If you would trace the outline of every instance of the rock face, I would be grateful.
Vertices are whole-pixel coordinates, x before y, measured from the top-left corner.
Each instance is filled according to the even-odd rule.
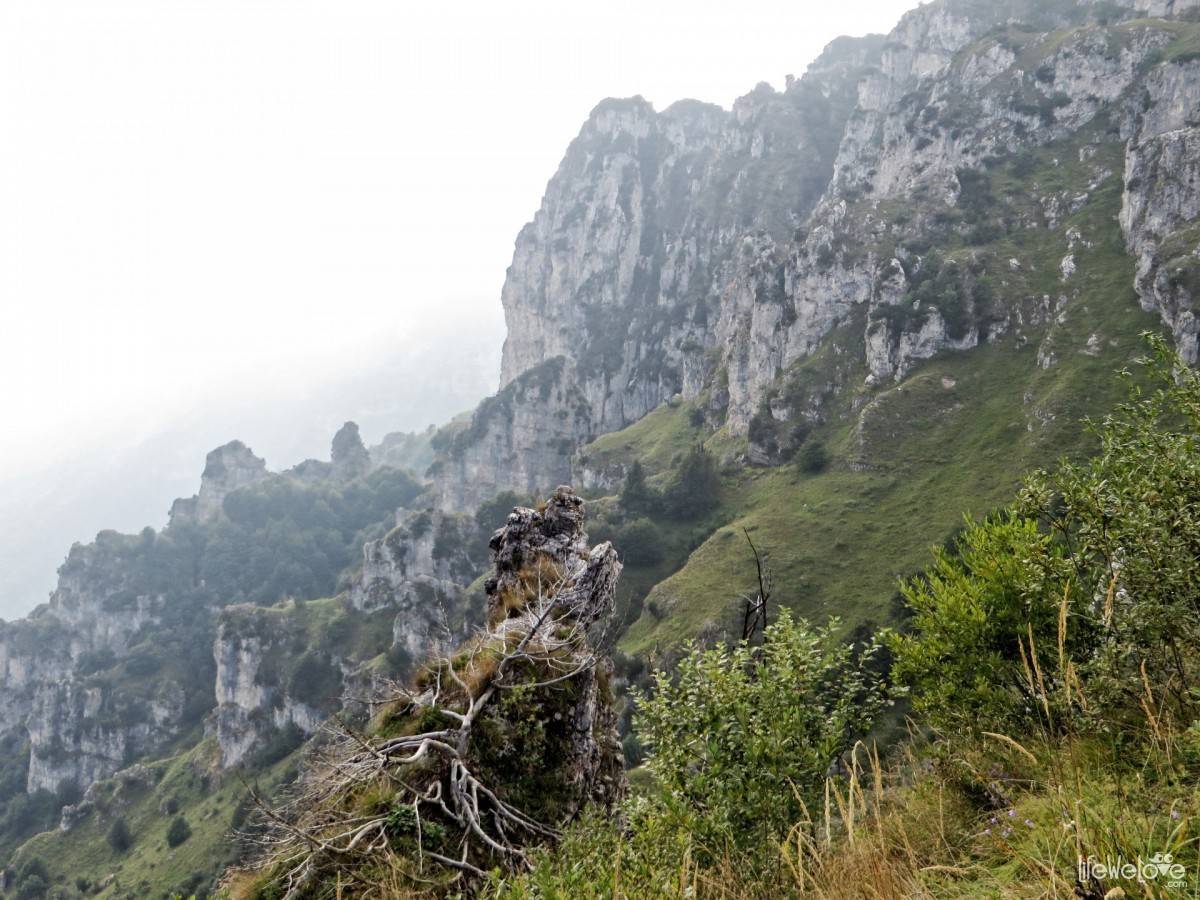
[[[269,473],[264,460],[258,457],[241,441],[234,440],[210,452],[207,457],[199,492],[194,498],[176,500],[171,509],[171,521],[190,519],[197,521],[209,521],[220,514],[225,497],[238,488],[253,484],[268,477]]]
[[[364,712],[363,700],[373,698],[384,680],[405,674],[433,646],[458,637],[463,594],[481,566],[468,551],[479,539],[472,519],[431,510],[397,512],[397,525],[383,538],[365,544],[362,569],[343,596],[310,604],[285,603],[268,608],[237,604],[221,611],[214,645],[216,710],[209,722],[220,748],[222,768],[244,764],[272,740],[312,735],[333,712]]]
[[[101,682],[92,683],[86,670],[91,660],[115,658],[125,652],[137,631],[158,620],[162,597],[145,592],[121,560],[141,539],[102,531],[92,545],[75,545],[60,570],[59,584],[50,601],[29,619],[0,625],[0,735],[23,730],[28,737],[30,755],[26,789],[56,791],[65,784],[84,788],[97,778],[107,776],[172,736],[184,705],[180,692],[169,682],[151,685],[137,698],[118,695]]]
[[[1158,311],[1174,335],[1178,348],[1188,362],[1194,365],[1200,357],[1200,327],[1194,309],[1200,293],[1200,195],[1200,61],[1192,60],[1158,67],[1145,80],[1139,104],[1129,111],[1123,128],[1127,136],[1124,197],[1120,220],[1130,250],[1137,262],[1135,287],[1144,308]]]
[[[431,509],[423,511],[401,511],[395,528],[383,538],[365,545],[361,578],[350,588],[349,601],[358,611],[373,612],[383,609],[394,610],[393,646],[401,649],[411,659],[418,659],[430,644],[432,635],[446,628],[448,610],[455,605],[481,566],[471,558],[469,551],[475,537],[474,523],[470,519]]]
[[[563,479],[570,472],[571,458],[577,446],[594,434],[590,409],[578,385],[574,367],[563,357],[555,357],[524,373],[479,405],[470,422],[449,426],[436,436],[434,448],[438,455],[429,470],[438,507],[447,512],[471,511],[505,489],[531,496],[547,484]]]
[[[268,671],[267,662],[272,653],[287,652],[293,635],[274,625],[279,616],[272,611],[229,610],[222,619],[214,646],[217,669],[215,689],[217,705],[214,722],[223,768],[238,765],[270,734],[292,726],[304,735],[312,735],[341,697],[326,698],[325,709],[319,709],[289,694],[285,684],[280,684],[277,673]]]
[[[145,753],[156,748],[172,735],[183,705],[182,691],[171,688],[139,708],[100,686],[83,684],[67,679],[38,689],[27,719],[27,730],[31,747],[27,791],[57,791],[65,784],[83,788],[117,771]]]
[[[508,327],[500,395],[480,407],[470,424],[443,436],[432,474],[442,509],[470,509],[502,489],[527,493],[573,475],[572,454],[586,440],[629,424],[677,394],[703,406],[712,424],[746,435],[757,415],[778,421],[819,418],[819,395],[780,397],[780,387],[839,332],[838,352],[857,357],[859,385],[876,390],[905,377],[919,362],[946,350],[967,350],[1021,324],[1016,309],[992,308],[975,272],[960,274],[961,298],[919,290],[928,234],[945,236],[947,222],[969,243],[986,241],[986,165],[1074,135],[1086,146],[1127,139],[1125,232],[1138,264],[1137,290],[1144,306],[1159,310],[1193,358],[1197,331],[1190,298],[1197,289],[1195,161],[1196,62],[1170,51],[1176,34],[1170,24],[1134,16],[1176,16],[1195,6],[1192,0],[1141,0],[1123,24],[1107,5],[935,0],[907,14],[887,38],[840,39],[782,93],[762,84],[728,110],[688,101],[657,112],[643,99],[606,100],[594,109],[547,188],[541,208],[519,236],[502,295]],[[1055,228],[1089,196],[1060,197],[1046,189],[1045,221]],[[1096,163],[1094,187],[1120,174]]]

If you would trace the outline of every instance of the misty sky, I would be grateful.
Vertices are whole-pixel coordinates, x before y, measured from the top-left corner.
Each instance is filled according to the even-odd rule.
[[[275,0],[5,0],[0,10],[0,417],[0,466],[8,477],[121,432],[152,433],[179,412],[268,394],[270,384],[332,378],[416,346],[451,339],[457,328],[503,333],[499,291],[517,230],[534,214],[546,181],[591,108],[603,97],[642,94],[660,108],[684,96],[728,104],[763,79],[780,86],[786,73],[799,74],[830,38],[890,29],[911,0],[846,0],[833,4],[790,2],[429,3]]]

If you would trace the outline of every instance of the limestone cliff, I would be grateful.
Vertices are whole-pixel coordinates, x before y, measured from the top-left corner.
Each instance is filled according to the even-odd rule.
[[[307,602],[290,601],[271,607],[236,605],[222,610],[213,647],[216,709],[208,723],[221,751],[220,765],[225,768],[245,764],[270,745],[310,736],[334,712],[353,715],[364,712],[389,679],[405,676],[431,646],[455,640],[462,634],[467,588],[483,567],[471,547],[481,539],[472,520],[434,510],[399,510],[396,525],[383,537],[364,546],[362,566],[345,592],[337,597]]]
[[[1200,60],[1194,58],[1156,67],[1144,80],[1135,105],[1128,110],[1122,126],[1126,141],[1124,200],[1120,220],[1130,251],[1137,261],[1136,290],[1145,309],[1157,310],[1173,332],[1179,351],[1193,365],[1200,356],[1200,326],[1194,310],[1200,291],[1200,200]]]
[[[675,395],[701,403],[713,424],[745,436],[757,415],[773,421],[820,418],[821,393],[831,388],[881,390],[938,352],[967,349],[1029,323],[1028,309],[990,303],[988,288],[998,274],[961,270],[958,295],[918,288],[933,271],[924,260],[928,246],[957,241],[978,245],[995,239],[983,174],[988,166],[1040,146],[1077,136],[1095,189],[1123,173],[1126,199],[1121,221],[1138,265],[1136,288],[1144,307],[1158,310],[1194,360],[1197,330],[1190,299],[1197,288],[1195,158],[1196,61],[1179,50],[1179,20],[1195,3],[1142,0],[1124,12],[1108,4],[937,0],[907,14],[888,36],[834,41],[806,73],[778,92],[762,84],[727,110],[689,100],[658,112],[640,97],[597,105],[548,185],[540,210],[520,234],[502,294],[508,328],[500,393],[446,439],[432,473],[443,509],[470,508],[500,489],[526,492],[574,476],[572,455],[582,442],[633,422]],[[840,328],[851,335],[838,349],[857,358],[857,384],[811,386],[784,399],[788,377],[825,347]],[[1044,223],[1053,228],[1088,199],[1088,194],[1064,196],[1037,184]],[[1097,147],[1125,145],[1125,172],[1114,171]]]
[[[228,767],[238,765],[270,735],[291,727],[304,736],[311,735],[332,710],[341,704],[341,667],[337,658],[315,657],[303,668],[293,671],[290,678],[281,676],[279,655],[291,652],[299,642],[279,611],[250,608],[232,608],[223,614],[214,645],[216,668],[215,692],[217,705],[212,722],[221,752],[221,766]]]
[[[393,643],[412,658],[419,658],[439,631],[446,628],[453,609],[482,565],[472,558],[471,547],[475,535],[474,523],[466,518],[431,509],[423,511],[400,510],[396,527],[383,538],[364,545],[362,574],[350,589],[349,600],[357,610],[368,612],[386,609],[394,612]]]
[[[198,494],[193,497],[175,501],[171,509],[171,522],[187,519],[201,521],[209,521],[220,514],[225,497],[238,488],[249,485],[266,478],[268,474],[265,461],[257,456],[240,441],[234,440],[208,453]]]

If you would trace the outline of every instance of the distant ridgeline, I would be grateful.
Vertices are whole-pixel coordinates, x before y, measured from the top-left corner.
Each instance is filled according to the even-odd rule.
[[[368,452],[350,424],[334,438],[332,458],[275,474],[238,441],[210,453],[197,496],[176,502],[167,528],[72,547],[49,605],[0,629],[0,862],[10,862],[12,884],[38,877],[60,889],[116,896],[205,888],[239,849],[227,834],[247,813],[239,770],[268,792],[295,777],[298,746],[334,712],[357,715],[382,681],[408,673],[434,639],[453,644],[483,613],[487,538],[514,506],[571,483],[587,498],[592,540],[612,539],[623,556],[615,687],[643,677],[648,655],[668,656],[683,639],[737,634],[740,597],[756,579],[746,535],[771,558],[776,600],[818,620],[836,611],[848,633],[895,621],[896,576],[917,571],[962,521],[1008,500],[1023,470],[1091,449],[1079,419],[1109,409],[1122,390],[1112,374],[1141,353],[1140,332],[1163,329],[1190,364],[1200,355],[1193,305],[1200,281],[1200,1],[934,0],[907,14],[889,35],[839,39],[781,92],[762,84],[727,109],[687,100],[659,112],[641,98],[600,102],[570,146],[533,220],[520,232],[502,295],[508,326],[499,393],[433,435],[393,436]],[[165,829],[181,816],[191,835],[169,848]],[[629,761],[640,755],[624,708],[620,723]]]
[[[331,462],[311,460],[276,475],[240,441],[232,442],[209,453],[197,496],[175,501],[167,528],[130,535],[102,532],[92,544],[72,547],[50,601],[26,619],[0,625],[0,847],[0,859],[31,833],[59,825],[59,808],[68,805],[61,822],[70,825],[90,812],[96,782],[147,758],[178,753],[199,743],[218,767],[241,762],[250,750],[289,751],[342,703],[342,692],[355,684],[369,694],[374,668],[400,672],[416,641],[398,607],[442,595],[475,577],[456,527],[440,512],[411,515],[398,525],[397,510],[412,504],[424,486],[407,470],[375,464],[351,422],[334,437]],[[408,572],[437,554],[429,569],[443,580]],[[461,628],[461,620],[437,620],[447,628]],[[340,594],[339,601],[302,602]]]

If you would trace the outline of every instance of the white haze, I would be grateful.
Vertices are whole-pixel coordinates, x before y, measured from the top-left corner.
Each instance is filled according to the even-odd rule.
[[[21,612],[42,598],[67,545],[105,524],[124,529],[160,524],[173,492],[193,492],[203,459],[174,459],[240,436],[278,468],[327,451],[329,430],[299,423],[307,407],[320,419],[362,418],[366,439],[448,417],[495,386],[503,322],[498,297],[516,233],[537,207],[545,183],[591,108],[603,97],[642,94],[659,108],[686,96],[728,105],[757,82],[797,74],[837,35],[889,30],[910,0],[803,2],[414,3],[349,0],[8,0],[0,5],[0,465],[0,579],[0,615]],[[139,502],[106,512],[94,495],[85,515],[72,516],[72,497],[89,492],[81,480],[129,477],[120,462],[147,459]],[[64,512],[19,557],[38,571],[36,596],[4,580],[40,499],[54,496]],[[437,368],[455,383],[431,410],[425,375]],[[363,382],[392,384],[382,416],[378,397],[364,401]],[[172,478],[153,475],[171,463]]]

